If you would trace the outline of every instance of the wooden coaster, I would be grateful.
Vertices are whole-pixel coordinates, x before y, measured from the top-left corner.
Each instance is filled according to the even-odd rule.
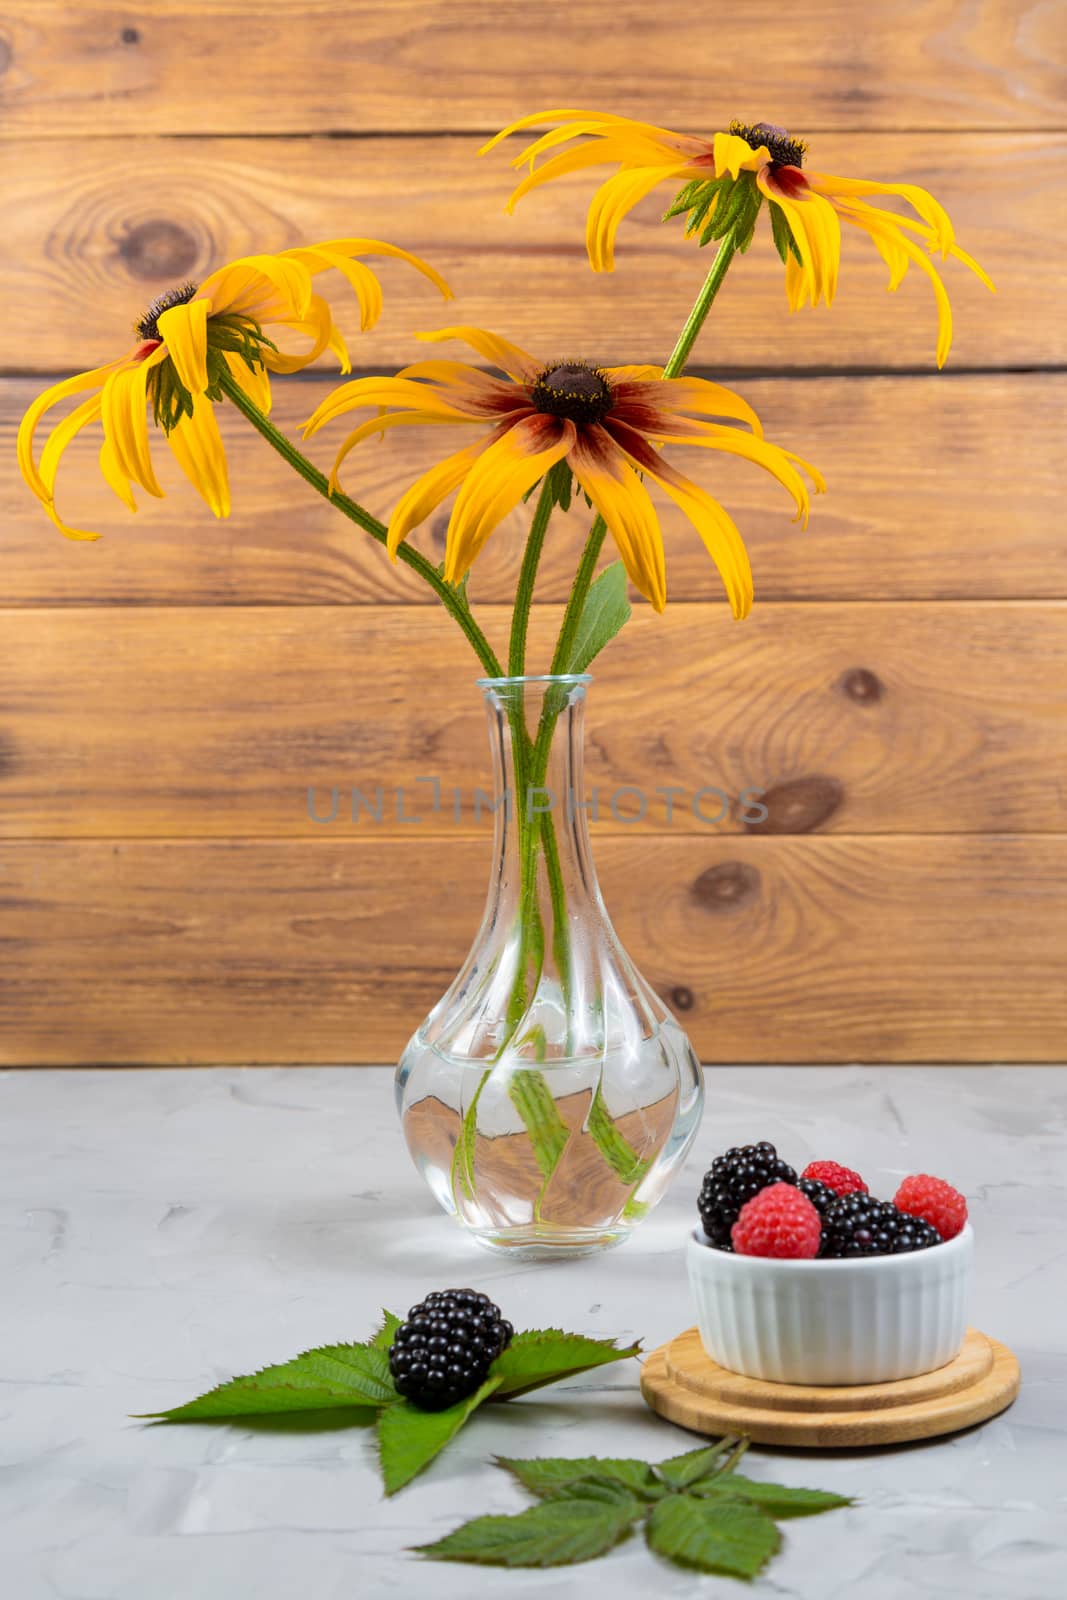
[[[755,1442],[813,1448],[884,1445],[951,1433],[992,1417],[1010,1405],[1019,1391],[1019,1362],[1008,1348],[970,1328],[958,1357],[945,1367],[921,1376],[878,1384],[835,1387],[789,1385],[748,1378],[718,1366],[704,1351],[695,1327],[650,1354],[642,1367],[641,1390],[648,1405],[661,1416],[693,1431],[710,1435],[745,1434]]]

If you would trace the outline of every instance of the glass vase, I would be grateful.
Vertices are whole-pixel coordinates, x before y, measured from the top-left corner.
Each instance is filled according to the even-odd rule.
[[[592,859],[583,786],[583,729],[587,676],[482,679],[493,758],[494,853],[484,917],[461,971],[411,1039],[397,1067],[396,1090],[403,1131],[413,1159],[437,1200],[482,1246],[531,1258],[589,1253],[622,1242],[658,1202],[695,1136],[704,1094],[700,1067],[681,1027],[623,950],[603,904]]]

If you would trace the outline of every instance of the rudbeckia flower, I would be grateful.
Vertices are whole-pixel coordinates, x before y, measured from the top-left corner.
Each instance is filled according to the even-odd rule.
[[[21,422],[17,444],[20,471],[58,528],[71,539],[92,540],[99,535],[66,525],[55,508],[54,489],[62,451],[83,428],[100,419],[104,433],[98,464],[106,481],[130,510],[137,510],[132,485],[161,497],[151,460],[146,414],[148,404],[186,476],[218,517],[228,516],[230,505],[226,459],[212,404],[223,397],[218,381],[227,371],[263,412],[270,409],[270,373],[295,373],[330,348],[345,373],[352,368],[328,302],[314,291],[314,277],[330,268],[341,272],[356,293],[364,330],[380,316],[382,297],[377,277],[356,255],[385,255],[406,260],[451,299],[447,284],[425,261],[394,246],[370,239],[342,239],[267,255],[244,257],[220,268],[199,285],[188,283],[154,300],[136,324],[137,344],[120,358],[52,386],[32,403]],[[89,394],[47,437],[38,463],[33,448],[36,429],[45,413],[62,400],[88,390]],[[311,341],[303,354],[283,354],[266,334],[267,327],[299,334]]]
[[[458,488],[447,531],[444,572],[447,582],[460,583],[491,533],[556,462],[564,461],[613,536],[632,583],[661,612],[666,594],[663,544],[656,513],[642,477],[657,483],[694,525],[719,570],[735,616],[744,617],[751,607],[753,578],[740,534],[721,504],[662,457],[657,445],[689,444],[741,456],[767,469],[793,496],[799,520],[807,521],[809,493],[793,462],[803,465],[820,491],[824,486],[818,474],[790,452],[764,441],[757,415],[740,396],[717,384],[698,378],[663,379],[661,368],[646,366],[599,367],[580,361],[542,362],[502,338],[466,325],[418,335],[429,342],[460,339],[506,376],[494,376],[460,362],[428,359],[405,368],[394,377],[363,377],[340,387],[320,405],[304,427],[306,436],[348,411],[369,408],[379,412],[348,435],[334,463],[331,487],[347,454],[362,441],[391,427],[423,424],[480,426],[481,436],[422,475],[397,502],[388,527],[387,547],[394,560],[402,540]]]
[[[740,249],[747,248],[763,198],[769,202],[775,242],[786,267],[786,293],[792,310],[833,300],[840,266],[842,221],[867,233],[890,270],[889,290],[896,290],[913,262],[930,278],[938,305],[937,364],[943,366],[952,342],[952,316],[947,293],[930,255],[961,260],[992,290],[994,286],[981,266],[955,244],[952,225],[942,206],[925,190],[912,184],[888,184],[803,170],[806,143],[769,124],[733,124],[710,138],[679,134],[642,122],[588,111],[552,110],[525,117],[507,127],[484,147],[483,153],[515,131],[548,122],[563,124],[530,143],[511,164],[517,168],[529,163],[530,171],[511,195],[509,210],[534,187],[594,165],[617,164],[620,170],[599,187],[588,209],[586,239],[588,255],[594,271],[613,271],[615,236],[620,223],[633,207],[662,183],[686,181],[667,217],[687,212],[690,233],[699,233],[702,244],[729,232]],[[866,203],[871,196],[895,196],[911,206],[918,220]],[[584,141],[563,151],[558,148],[580,138]]]

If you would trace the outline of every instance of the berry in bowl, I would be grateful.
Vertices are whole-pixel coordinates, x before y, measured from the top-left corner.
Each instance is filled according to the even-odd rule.
[[[859,1173],[830,1161],[812,1162],[799,1177],[768,1142],[731,1149],[715,1160],[705,1177],[698,1203],[701,1222],[688,1244],[689,1278],[704,1350],[720,1366],[751,1377],[792,1384],[837,1385],[880,1383],[918,1375],[948,1364],[959,1353],[967,1329],[974,1244],[964,1197],[943,1180],[923,1174],[903,1179],[891,1202],[874,1198]]]

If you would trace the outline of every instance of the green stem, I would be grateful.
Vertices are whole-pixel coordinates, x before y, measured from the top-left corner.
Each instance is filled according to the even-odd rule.
[[[709,273],[680,334],[673,351],[664,369],[664,378],[677,377],[683,371],[696,340],[729,267],[737,248],[735,236],[731,231],[723,237]]]
[[[383,546],[387,544],[387,529],[357,502],[339,491],[331,492],[328,480],[267,417],[248,396],[229,372],[224,370],[219,384],[227,396],[272,447],[320,495]],[[465,601],[426,557],[406,544],[401,544],[397,553],[400,560],[420,576],[433,590],[470,642],[487,676],[498,677],[502,675],[501,665],[484,634],[474,619]]]
[[[510,637],[508,670],[510,676],[519,677],[524,674],[529,619],[536,575],[548,526],[555,501],[554,475],[551,469],[544,479],[528,536],[515,598]]]

